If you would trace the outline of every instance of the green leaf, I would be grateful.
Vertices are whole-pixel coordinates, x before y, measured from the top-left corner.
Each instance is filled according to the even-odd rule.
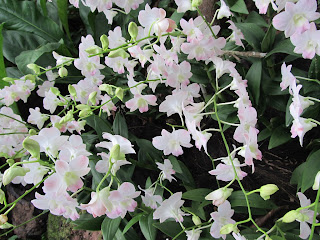
[[[262,16],[255,11],[251,11],[246,20],[247,23],[252,23],[256,24],[261,27],[267,27],[269,26]]]
[[[111,219],[107,217],[106,216],[102,223],[101,228],[102,233],[103,237],[104,240],[109,240],[114,239],[114,237],[119,227],[121,220],[121,218],[119,217],[115,219]]]
[[[250,91],[254,98],[255,103],[258,104],[260,95],[260,87],[262,72],[262,61],[260,60],[256,60],[252,65],[249,70],[246,76],[246,78],[248,81],[248,86]]]
[[[100,141],[102,141],[103,140],[102,135],[105,132],[112,133],[111,124],[106,120],[106,115],[104,114],[102,114],[100,118],[98,115],[92,115],[86,118],[86,124],[93,128],[96,132]]]
[[[0,89],[1,89],[5,86],[9,85],[10,84],[2,80],[3,78],[7,76],[6,74],[6,70],[4,62],[3,53],[3,40],[2,31],[4,24],[3,22],[1,25],[0,23]]]
[[[282,41],[275,45],[275,47],[265,56],[266,58],[270,56],[275,53],[285,53],[291,55],[300,57],[301,55],[293,52],[294,48],[293,44],[291,43],[290,39],[286,39]]]
[[[246,6],[246,2],[245,4],[244,0],[228,0],[228,5],[231,11],[245,14],[249,14],[248,10]]]
[[[30,50],[22,52],[20,55],[15,58],[15,61],[17,65],[19,70],[24,74],[33,73],[33,71],[28,68],[27,69],[27,65],[31,63],[35,63],[43,54],[50,52],[57,49],[60,45],[60,43],[49,43],[39,48],[34,50]]]
[[[191,173],[184,163],[178,160],[173,156],[169,156],[168,158],[171,162],[173,166],[173,169],[176,171],[175,176],[183,181],[184,186],[188,189],[194,189],[195,187],[195,183]]]
[[[271,23],[270,25],[267,32],[264,37],[261,44],[261,48],[262,52],[266,52],[270,50],[274,43],[275,38],[276,34],[276,30]]]
[[[266,128],[264,129],[263,130],[259,132],[257,140],[258,140],[258,142],[262,141],[270,137],[272,133],[272,131],[270,129]]]
[[[58,14],[63,27],[64,27],[65,30],[69,39],[71,39],[70,30],[69,32],[68,15],[68,1],[66,0],[57,0]]]
[[[89,34],[94,35],[95,27],[95,15],[92,13],[91,12],[89,7],[83,5],[82,1],[79,1],[79,11],[80,17],[85,26],[88,35]]]
[[[293,116],[290,113],[290,106],[292,102],[292,98],[293,98],[291,95],[286,105],[286,110],[285,121],[286,127],[289,127],[291,124],[293,120]]]
[[[74,229],[80,229],[84,230],[97,231],[101,229],[101,225],[105,217],[100,217],[94,218],[91,214],[87,213],[85,213],[80,215],[80,218],[74,221],[71,223],[75,225]]]
[[[47,16],[48,14],[47,6],[46,5],[47,1],[45,0],[40,0],[40,5],[44,16]]]
[[[198,188],[196,189],[190,190],[186,192],[183,193],[182,196],[183,199],[187,199],[189,200],[201,202],[205,200],[205,196],[206,196],[212,191],[211,189],[203,188]]]
[[[192,64],[191,67],[192,77],[191,75],[190,81],[192,82],[204,84],[208,84],[209,83],[209,79],[205,70],[204,71],[204,66],[199,64]]]
[[[254,208],[269,209],[273,209],[277,206],[274,203],[269,200],[263,200],[260,196],[259,194],[253,193],[248,196],[249,202],[251,207]],[[232,208],[235,207],[247,207],[247,203],[246,202],[245,197],[242,191],[234,191],[229,198]]]
[[[320,79],[320,56],[316,55],[315,56],[312,60],[311,64],[309,68],[308,74],[308,78],[315,79]]]
[[[63,37],[63,33],[59,27],[54,21],[47,17],[44,17],[38,10],[34,1],[26,1],[4,0],[0,0],[0,22],[5,22],[5,28],[12,30],[18,30],[35,34],[50,42],[58,42]]]
[[[125,234],[133,225],[139,221],[144,214],[145,213],[141,213],[139,214],[134,217],[126,224],[125,228],[124,228],[122,233]]]
[[[40,37],[31,33],[13,30],[4,30],[3,33],[3,54],[6,59],[11,62],[15,64],[15,58],[23,52],[23,51],[37,49],[40,45],[44,45],[47,41]]]
[[[157,222],[153,218],[153,212],[152,212],[148,215],[144,215],[144,216],[140,218],[139,223],[140,228],[142,233],[146,240],[155,240],[156,238],[157,233],[157,229],[152,225]]]
[[[141,166],[150,169],[157,169],[155,162],[160,162],[162,159],[162,152],[155,148],[152,143],[151,141],[144,139],[138,139],[136,141],[139,148],[138,157],[138,161]]]
[[[295,169],[292,174],[291,181],[290,179],[290,184],[293,184],[297,185],[297,192],[300,188],[301,190],[302,182],[302,177],[300,176],[303,176],[303,172],[304,172],[306,166],[306,162],[304,162]]]
[[[291,140],[291,135],[288,130],[288,129],[283,126],[279,126],[273,130],[272,133],[269,143],[268,148],[269,150],[276,147],[281,145]]]
[[[97,162],[97,160],[92,160],[90,156],[89,166],[91,170],[92,178],[92,189],[96,189],[97,185],[100,183],[104,176],[105,175],[96,171],[95,166]],[[102,189],[108,186],[107,181],[106,179],[101,185],[100,189]]]
[[[185,13],[177,13],[177,10],[175,10],[175,11],[171,16],[170,18],[174,21],[175,21],[175,23],[179,26],[181,18],[182,18]]]
[[[302,193],[309,189],[314,183],[314,180],[316,175],[320,169],[320,160],[319,162],[320,156],[320,150],[318,150],[310,153],[306,161],[306,166],[305,164],[304,170],[302,176],[301,191]]]
[[[120,135],[128,139],[128,129],[125,118],[124,118],[120,112],[119,111],[116,115],[116,116],[113,123],[113,127],[112,127],[115,134]]]
[[[251,45],[256,51],[260,51],[261,43],[263,39],[265,34],[263,30],[255,23],[235,23],[236,27],[240,29],[249,45]]]
[[[174,237],[181,231],[181,227],[178,223],[173,220],[170,219],[162,223],[154,223],[153,226],[154,226],[160,230],[160,231],[169,236],[173,238]],[[175,239],[182,240],[186,240],[186,238],[185,234],[181,234],[180,236]],[[184,223],[185,225],[185,222]]]

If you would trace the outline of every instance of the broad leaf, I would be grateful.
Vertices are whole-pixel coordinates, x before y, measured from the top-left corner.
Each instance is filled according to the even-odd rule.
[[[206,196],[212,191],[211,189],[203,188],[198,188],[196,189],[190,190],[186,192],[183,193],[182,196],[183,199],[187,199],[189,200],[201,202],[205,200],[205,196]]]
[[[299,54],[297,54],[293,52],[294,48],[293,44],[291,43],[290,39],[286,39],[276,44],[276,46],[265,56],[268,57],[275,53],[284,53],[295,56],[302,56]]]
[[[115,134],[120,135],[128,139],[128,129],[125,118],[124,118],[120,112],[118,112],[114,120],[113,125],[112,127]]]
[[[103,222],[102,221],[101,229],[103,237],[104,240],[109,240],[114,239],[114,237],[119,227],[121,220],[121,218],[119,217],[115,219],[111,219],[107,217],[106,216]]]
[[[187,190],[196,188],[195,187],[195,183],[191,173],[184,163],[178,160],[173,156],[169,156],[168,158],[171,162],[173,166],[173,168],[176,172],[174,176],[175,176],[183,181],[183,183]]]
[[[0,89],[1,89],[5,86],[9,85],[8,83],[2,80],[2,78],[6,77],[7,76],[6,74],[6,70],[4,62],[3,53],[3,42],[2,31],[4,23],[0,24]]]
[[[18,30],[35,34],[50,42],[57,42],[63,37],[63,33],[59,27],[54,21],[47,17],[44,17],[38,10],[34,1],[26,1],[4,0],[0,0],[0,22],[5,22],[5,28],[12,30]]]
[[[27,65],[31,63],[35,63],[43,54],[50,52],[57,49],[60,45],[60,43],[49,43],[39,48],[34,50],[30,50],[22,52],[20,55],[15,58],[15,61],[20,71],[25,74],[32,73],[34,72],[28,68],[27,69]]]
[[[75,225],[74,229],[80,229],[84,230],[97,231],[101,229],[101,225],[104,219],[104,217],[100,217],[94,218],[91,214],[87,213],[85,213],[80,215],[80,218],[74,221],[71,223]]]
[[[254,193],[248,196],[248,197],[250,205],[252,208],[271,209],[275,208],[276,206],[274,203],[268,200],[263,200],[260,196],[259,194]],[[229,198],[229,200],[231,204],[232,207],[247,207],[247,205],[246,200],[242,191],[234,191]]]
[[[272,149],[273,148],[281,145],[291,140],[291,135],[287,128],[284,127],[280,125],[272,131],[271,137],[269,142],[268,149]]]
[[[245,3],[244,0],[229,0],[227,1],[231,11],[240,13],[247,14],[249,13]]]
[[[66,0],[57,0],[58,14],[61,22],[66,32],[69,39],[71,39],[70,30],[69,32],[68,15],[68,1]]]
[[[254,98],[255,103],[258,104],[260,95],[260,88],[262,72],[262,64],[261,60],[258,60],[254,62],[250,68],[246,76],[246,78],[248,81],[248,86],[250,91]]]
[[[139,221],[144,214],[145,213],[141,213],[139,214],[134,217],[126,224],[125,228],[124,228],[122,233],[125,234],[133,225]]]
[[[246,41],[257,51],[260,51],[261,45],[261,43],[263,39],[265,34],[264,32],[257,24],[253,23],[235,23],[236,27],[240,29],[244,36]]]
[[[314,184],[314,180],[316,175],[320,169],[320,160],[319,162],[320,156],[320,150],[318,150],[310,153],[306,161],[306,165],[305,165],[301,180],[301,192],[305,192],[307,190]]]
[[[146,240],[155,240],[156,238],[157,233],[157,229],[152,225],[157,222],[153,218],[153,214],[152,212],[148,215],[144,215],[144,216],[140,218],[139,223],[141,231]]]
[[[162,159],[162,152],[158,150],[152,145],[151,141],[144,139],[138,139],[136,141],[139,148],[138,157],[138,161],[141,166],[149,169],[156,169],[155,161],[156,162],[161,161]]]
[[[87,124],[95,130],[97,134],[100,141],[102,141],[103,140],[102,135],[105,132],[112,133],[111,124],[106,120],[104,120],[106,116],[105,114],[102,114],[101,117],[100,117],[96,115],[92,115],[88,117],[85,119]]]
[[[276,34],[276,30],[273,26],[271,23],[266,34],[263,39],[261,44],[261,48],[262,52],[266,52],[271,49],[272,45],[273,46]]]

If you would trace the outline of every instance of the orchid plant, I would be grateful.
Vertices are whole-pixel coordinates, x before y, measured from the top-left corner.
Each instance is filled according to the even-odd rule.
[[[300,222],[299,236],[304,239],[315,239],[319,199],[319,164],[311,165],[320,154],[316,143],[306,163],[298,167],[297,172],[303,172],[308,181],[300,179],[293,173],[293,180],[302,191],[297,193],[302,207],[286,212],[269,230],[257,223],[253,205],[268,203],[276,206],[268,199],[280,189],[273,182],[256,189],[246,189],[242,182],[248,175],[255,174],[256,161],[263,161],[263,153],[258,142],[270,137],[269,146],[276,147],[290,140],[290,136],[278,135],[279,129],[265,122],[266,99],[283,117],[280,128],[291,126],[291,138],[298,137],[301,148],[308,140],[304,137],[319,126],[319,115],[314,109],[319,109],[319,72],[320,38],[318,4],[316,0],[282,1],[254,1],[259,13],[249,14],[245,1],[221,1],[209,7],[216,9],[213,19],[209,19],[200,11],[202,0],[180,0],[156,2],[137,0],[78,1],[69,0],[70,6],[64,1],[40,1],[40,7],[28,1],[0,0],[0,6],[20,6],[11,11],[30,7],[40,16],[45,24],[34,29],[30,27],[23,30],[45,40],[39,49],[26,51],[13,58],[5,47],[13,22],[4,22],[2,16],[4,7],[0,7],[0,21],[5,29],[0,39],[0,77],[0,105],[0,156],[7,160],[1,168],[2,189],[0,193],[1,212],[0,228],[11,231],[17,227],[8,222],[7,215],[21,198],[35,190],[35,198],[31,202],[37,208],[72,220],[76,224],[85,217],[101,219],[101,224],[94,229],[102,231],[105,239],[132,239],[141,236],[149,240],[155,239],[158,231],[173,239],[286,239],[294,234],[284,226],[295,221]],[[195,147],[213,164],[206,177],[214,176],[216,180],[211,189],[196,185],[188,167],[180,160]],[[132,116],[160,122],[158,134],[146,139],[141,138],[128,130],[127,122]],[[74,48],[68,20],[69,10],[79,11],[87,31],[79,38],[80,44]],[[34,185],[14,202],[7,202],[4,186],[11,184]],[[18,112],[20,100],[27,104],[30,98],[36,98],[39,104],[29,108],[27,118]],[[309,59],[309,76],[289,63],[297,59]],[[226,155],[218,156],[212,153],[214,137],[222,140]],[[59,9],[58,17],[65,33],[50,18],[52,5]],[[311,185],[317,193],[313,202],[303,194]],[[242,200],[246,215],[238,217],[237,197]],[[142,171],[149,174],[142,183],[137,177]],[[273,57],[280,53],[288,55],[282,61]],[[17,66],[6,68],[4,58]],[[139,222],[141,232],[129,228]],[[94,27],[89,17],[95,16],[98,24]],[[250,63],[251,67],[242,67],[241,59]],[[280,97],[280,104],[276,105],[273,96]],[[31,59],[27,55],[38,51]],[[252,225],[255,231],[245,229]],[[121,222],[126,224],[125,229],[120,226]],[[50,21],[51,29],[45,28]]]

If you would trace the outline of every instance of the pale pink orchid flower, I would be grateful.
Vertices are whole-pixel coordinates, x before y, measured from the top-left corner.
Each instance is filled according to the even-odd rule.
[[[165,155],[168,155],[173,154],[174,156],[178,156],[183,154],[182,146],[183,147],[189,148],[193,146],[190,143],[191,138],[189,132],[183,129],[175,130],[171,133],[170,134],[167,130],[163,129],[161,133],[161,136],[154,137],[152,141],[153,146],[158,149],[164,152]]]
[[[34,108],[36,109],[29,108],[30,115],[29,116],[27,120],[29,123],[37,125],[38,129],[41,129],[43,126],[45,122],[45,121],[49,119],[49,116],[46,114],[42,114],[39,107]]]
[[[299,237],[303,239],[307,239],[309,236],[311,232],[311,230],[308,224],[308,223],[312,224],[313,220],[314,211],[310,210],[307,208],[299,211],[300,215],[297,220],[299,223],[300,221],[300,233]],[[311,204],[311,200],[306,197],[303,193],[299,192],[297,193],[300,203],[301,207],[305,207]],[[317,219],[316,222],[318,222]]]
[[[180,209],[184,202],[184,200],[181,200],[182,196],[182,192],[177,192],[169,197],[169,198],[163,201],[161,205],[157,208],[153,214],[153,219],[160,219],[160,223],[161,223],[170,218],[172,218],[176,220],[176,222],[183,222],[183,216],[187,215]]]
[[[160,176],[161,176],[161,180],[165,180],[166,178],[170,183],[173,180],[177,180],[171,175],[175,174],[175,170],[174,170],[172,165],[169,159],[165,159],[163,165],[162,163],[156,162],[156,163],[158,167],[161,171]]]
[[[291,36],[296,33],[302,33],[310,28],[310,21],[314,21],[320,17],[320,13],[317,12],[317,0],[299,0],[296,4],[291,2],[287,2],[285,6],[285,11],[280,13],[273,18],[273,25],[277,30],[284,31],[287,38]]]
[[[110,154],[108,153],[108,154],[104,152],[96,154],[100,156],[101,156],[102,160],[99,160],[96,165],[95,168],[99,173],[106,173],[109,171],[110,165],[110,160],[112,164],[111,173],[115,176],[117,171],[119,170],[121,166],[129,164],[131,164],[130,162],[125,159],[120,159],[116,160],[112,158],[110,159]]]
[[[285,90],[288,86],[291,93],[291,90],[292,86],[296,84],[297,81],[293,74],[291,72],[292,65],[285,66],[287,65],[284,62],[281,67],[282,82],[280,83],[281,91]]]
[[[228,18],[233,15],[228,6],[223,0],[220,0],[221,5],[218,12],[217,19],[221,19],[225,17]]]
[[[224,203],[226,200],[231,194],[233,190],[232,188],[220,188],[208,194],[205,198],[207,200],[211,200],[213,205],[218,206]]]
[[[202,232],[202,230],[198,229],[191,229],[193,230],[185,231],[187,238],[187,240],[196,240],[200,239],[200,235]]]
[[[138,8],[140,4],[144,2],[143,0],[114,0],[114,3],[121,8],[123,8],[124,9],[126,14],[127,14],[132,10],[134,10]]]
[[[169,67],[168,75],[167,79],[166,84],[174,88],[180,88],[182,84],[183,85],[186,86],[188,85],[190,81],[188,80],[190,79],[192,75],[191,70],[191,65],[189,62],[185,61],[184,61],[179,64],[173,64],[170,69]]]
[[[259,10],[259,14],[266,14],[267,12],[268,7],[271,2],[272,7],[276,12],[277,8],[277,7],[275,3],[274,4],[274,0],[252,0],[254,1],[256,6]]]
[[[105,141],[99,143],[94,146],[99,147],[106,148],[110,151],[114,145],[118,144],[120,147],[120,152],[124,154],[128,154],[135,153],[135,150],[132,148],[133,146],[129,140],[119,135],[113,135],[109,133],[103,133],[102,137],[105,139],[109,140],[109,142],[105,142]]]
[[[186,11],[190,10],[192,11],[197,9],[194,7],[192,7],[192,0],[175,0],[176,5],[178,6],[177,11],[179,13],[186,12]]]
[[[151,208],[154,209],[158,208],[158,204],[160,205],[162,202],[163,201],[161,196],[159,195],[154,195],[154,188],[149,188],[145,190],[144,190],[139,187],[145,194],[145,196],[141,196],[142,201],[146,206]]]

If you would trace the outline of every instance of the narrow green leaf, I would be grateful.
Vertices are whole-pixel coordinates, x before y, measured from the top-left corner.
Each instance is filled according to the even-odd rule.
[[[151,141],[144,139],[138,139],[136,141],[139,148],[138,157],[138,161],[141,165],[143,167],[150,169],[155,169],[157,168],[155,164],[155,162],[161,161],[162,159],[162,152],[157,149],[153,146]]]
[[[290,108],[289,108],[292,102],[292,98],[293,98],[291,95],[286,105],[286,110],[285,121],[286,127],[289,127],[291,124],[293,120],[293,118],[291,114],[290,113]]]
[[[255,11],[251,11],[246,20],[247,23],[252,23],[256,24],[261,27],[267,27],[269,26],[263,17]]]
[[[16,30],[33,33],[43,38],[50,42],[58,42],[63,37],[63,33],[59,27],[54,21],[49,18],[42,15],[37,9],[35,1],[26,1],[4,0],[0,0],[0,22],[5,22],[5,29]]]
[[[240,13],[245,14],[249,14],[248,10],[246,6],[246,2],[245,4],[244,0],[229,0],[227,1],[229,5],[231,11]]]
[[[260,87],[262,72],[262,61],[260,60],[256,60],[252,65],[249,70],[246,76],[246,78],[248,81],[248,86],[250,91],[254,98],[255,103],[258,104],[260,95]]]
[[[0,26],[0,89],[1,89],[5,86],[9,85],[10,84],[2,80],[3,78],[7,76],[6,74],[6,70],[4,62],[3,53],[3,40],[2,31],[4,24],[3,22]]]
[[[180,23],[181,18],[183,17],[184,13],[177,13],[177,11],[175,11],[171,16],[170,18],[174,21],[175,21],[178,26]]]
[[[173,166],[173,168],[176,172],[175,176],[183,181],[184,186],[189,190],[190,189],[194,189],[195,187],[195,183],[191,173],[190,172],[186,165],[182,162],[178,160],[173,156],[169,156],[168,158],[171,162]]]
[[[124,234],[136,223],[137,223],[144,214],[145,213],[141,213],[137,215],[130,220],[126,225],[122,232]]]
[[[153,214],[152,212],[148,215],[144,215],[144,216],[140,218],[139,223],[140,228],[142,233],[144,236],[146,240],[155,240],[156,238],[157,233],[157,229],[152,225],[157,222],[153,218]]]
[[[106,216],[103,222],[102,221],[101,229],[103,237],[104,240],[109,240],[114,239],[114,237],[119,227],[121,220],[121,218],[119,217],[115,219],[111,219],[107,217]]]
[[[301,192],[305,192],[307,190],[314,184],[314,180],[316,175],[320,169],[320,160],[319,162],[320,156],[320,150],[318,150],[310,153],[306,161],[306,164],[303,173],[302,177]]]
[[[125,118],[124,118],[120,112],[119,111],[116,115],[116,116],[113,123],[113,127],[112,127],[115,134],[120,135],[128,139],[128,129]]]
[[[200,188],[191,190],[188,191],[183,193],[182,196],[183,199],[187,199],[189,200],[196,201],[200,202],[205,201],[205,196],[207,196],[212,191],[211,189],[203,188]]]
[[[261,48],[262,52],[266,52],[271,49],[271,48],[273,45],[275,38],[276,34],[276,30],[271,23],[270,25],[267,32],[264,37],[261,44]]]
[[[298,192],[300,188],[301,190],[302,183],[302,179],[304,179],[300,176],[303,176],[304,170],[305,172],[306,162],[305,162],[300,165],[293,171],[292,176],[290,182],[290,184],[296,184],[297,186],[297,190]]]
[[[31,63],[35,63],[43,54],[50,52],[57,49],[60,45],[60,43],[49,43],[39,48],[34,50],[30,50],[22,52],[19,56],[16,57],[15,61],[17,65],[19,70],[24,74],[33,73],[28,67],[27,69],[27,65]]]
[[[240,29],[249,45],[251,45],[256,51],[260,51],[261,47],[261,43],[263,39],[265,34],[264,32],[257,24],[253,23],[235,23],[236,27]]]
[[[311,64],[309,68],[308,74],[308,78],[316,79],[320,79],[320,56],[316,55],[312,60]]]
[[[291,140],[291,135],[287,128],[284,127],[280,125],[281,126],[279,126],[273,130],[271,135],[268,147],[269,150],[276,147],[281,145]]]
[[[297,54],[293,52],[294,48],[293,44],[291,43],[290,39],[286,39],[276,44],[276,45],[266,56],[266,58],[270,56],[275,53],[286,53],[290,55],[297,56],[302,56],[299,54]]]
[[[93,128],[96,132],[100,141],[102,141],[103,140],[102,135],[105,132],[112,133],[111,124],[106,120],[106,115],[104,114],[102,114],[100,118],[98,115],[92,115],[88,117],[85,119],[87,124],[88,125]]]
[[[270,209],[274,209],[276,206],[272,201],[268,200],[263,200],[260,196],[259,194],[253,193],[248,196],[249,201],[252,208]],[[232,207],[247,207],[247,204],[244,195],[242,191],[236,191],[232,193],[228,200],[230,201]]]
[[[101,229],[101,225],[105,217],[100,217],[94,218],[91,214],[87,213],[85,213],[80,215],[80,218],[74,221],[71,223],[75,225],[74,229],[80,229],[84,230],[97,231]]]
[[[40,0],[40,5],[44,16],[47,17],[48,13],[47,6],[46,7],[47,0]]]
[[[66,32],[69,39],[71,39],[70,30],[69,32],[68,15],[68,0],[57,0],[58,13],[60,21],[61,21],[62,25]]]

